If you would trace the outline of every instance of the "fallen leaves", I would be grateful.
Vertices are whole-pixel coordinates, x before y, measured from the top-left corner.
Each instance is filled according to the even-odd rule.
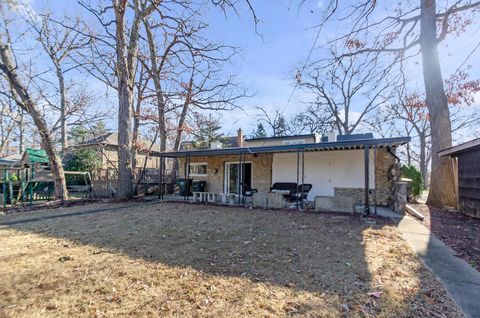
[[[71,256],[63,256],[57,259],[59,260],[57,261],[64,262],[73,260],[73,257]]]
[[[374,292],[369,292],[368,295],[369,296],[376,298],[380,298],[383,292],[381,291],[372,291]]]

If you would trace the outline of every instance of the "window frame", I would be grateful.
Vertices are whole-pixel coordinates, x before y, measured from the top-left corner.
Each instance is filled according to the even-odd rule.
[[[190,163],[189,168],[189,176],[198,177],[206,177],[208,174],[208,163],[206,162],[192,162],[194,163]],[[205,166],[205,172],[204,174],[198,173],[192,173],[192,167],[194,167],[195,166]]]

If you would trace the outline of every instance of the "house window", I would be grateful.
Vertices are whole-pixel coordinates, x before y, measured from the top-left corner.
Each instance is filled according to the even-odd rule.
[[[207,163],[191,163],[190,166],[189,175],[192,176],[207,176]]]

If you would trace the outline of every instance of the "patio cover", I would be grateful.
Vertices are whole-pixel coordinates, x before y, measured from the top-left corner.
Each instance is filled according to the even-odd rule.
[[[347,150],[364,149],[365,173],[365,202],[369,202],[369,150],[381,148],[395,148],[411,141],[410,137],[385,138],[377,139],[372,138],[358,139],[354,138],[350,139],[345,135],[346,139],[340,141],[305,144],[284,145],[253,147],[242,147],[215,149],[185,150],[174,152],[158,152],[154,151],[151,155],[160,157],[160,189],[163,189],[163,177],[165,167],[164,158],[178,158],[182,157],[186,158],[185,167],[189,165],[191,157],[202,156],[240,155],[240,165],[245,159],[245,155],[249,154],[272,153],[297,153],[297,184],[303,184],[304,176],[304,153],[315,151],[336,151]],[[364,215],[369,215],[370,211],[369,204],[365,204]],[[185,169],[185,178],[189,179],[189,169]],[[159,198],[163,198],[163,190],[159,191]],[[242,202],[239,195],[239,203]],[[303,200],[300,207],[303,208]],[[239,184],[243,181],[239,180]]]
[[[185,150],[174,152],[164,152],[152,151],[151,156],[176,158],[190,156],[209,156],[228,155],[241,154],[276,153],[294,152],[303,151],[307,152],[312,151],[324,151],[349,150],[371,148],[394,148],[410,142],[411,138],[409,137],[397,137],[393,138],[350,140],[331,142],[325,142],[306,144],[282,145],[254,147],[238,147],[232,148],[210,149]]]

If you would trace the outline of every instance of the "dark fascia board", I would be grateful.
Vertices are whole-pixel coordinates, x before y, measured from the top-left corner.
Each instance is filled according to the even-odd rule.
[[[293,152],[305,150],[305,151],[346,150],[345,147],[350,147],[350,149],[363,149],[365,146],[382,148],[387,147],[395,147],[403,145],[411,141],[411,137],[396,137],[394,138],[373,139],[341,141],[333,142],[327,142],[306,144],[286,145],[252,147],[223,148],[221,149],[194,150],[173,152],[163,152],[153,151],[150,155],[161,157],[169,157],[173,158],[191,156],[211,156],[222,155],[247,154]]]
[[[288,139],[304,138],[309,137],[315,137],[315,134],[302,134],[300,135],[281,136],[270,137],[258,138],[245,138],[244,141],[253,141],[265,140]]]
[[[472,140],[443,150],[438,152],[439,157],[448,156],[454,156],[460,153],[472,150],[475,148],[480,147],[480,138],[479,138]]]

